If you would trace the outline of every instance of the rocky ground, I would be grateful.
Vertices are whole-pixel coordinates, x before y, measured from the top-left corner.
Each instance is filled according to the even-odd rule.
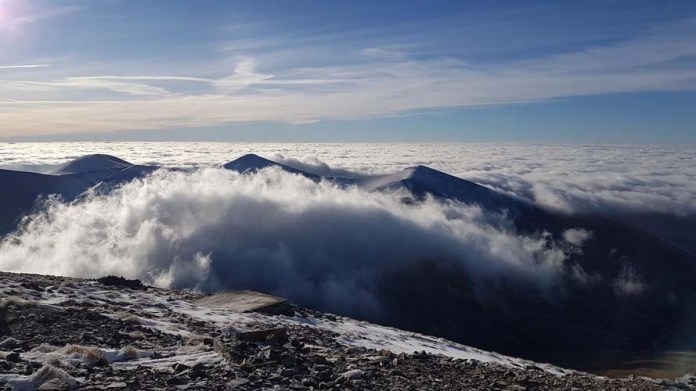
[[[0,390],[59,390],[68,389],[101,390],[137,389],[160,390],[354,389],[405,390],[639,390],[696,389],[696,379],[688,376],[670,381],[639,378],[607,379],[473,349],[444,340],[360,322],[293,306],[283,314],[233,313],[227,310],[201,307],[194,304],[202,295],[186,292],[162,290],[119,279],[96,281],[43,276],[0,273]]]

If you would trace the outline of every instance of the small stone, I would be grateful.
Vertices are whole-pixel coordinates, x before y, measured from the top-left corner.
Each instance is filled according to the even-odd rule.
[[[0,350],[11,350],[19,348],[22,342],[14,338],[10,337],[0,342]]]
[[[105,386],[105,389],[115,389],[126,388],[127,386],[128,385],[124,382],[114,382]]]
[[[15,352],[11,352],[5,356],[5,360],[9,362],[13,362],[18,363],[16,362],[21,362],[22,360],[19,353]]]
[[[231,380],[226,384],[228,388],[234,389],[240,387],[241,387],[249,383],[249,380],[242,378],[239,378]]]
[[[172,369],[176,372],[182,372],[190,368],[190,367],[184,364],[178,363],[176,363],[172,365]]]
[[[341,377],[350,380],[357,380],[361,379],[365,377],[365,372],[359,369],[353,369],[355,370],[350,370],[342,374]]]

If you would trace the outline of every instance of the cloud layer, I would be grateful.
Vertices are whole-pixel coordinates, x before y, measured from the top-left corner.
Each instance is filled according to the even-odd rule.
[[[688,320],[692,258],[659,240],[605,219],[551,215],[534,209],[511,222],[508,215],[454,202],[426,198],[421,202],[404,202],[406,191],[367,192],[356,187],[349,189],[271,168],[247,175],[215,167],[200,167],[187,170],[161,170],[112,190],[109,194],[95,193],[68,204],[52,198],[44,203],[46,209],[24,220],[19,229],[0,240],[0,270],[88,277],[117,274],[160,286],[215,291],[226,289],[253,289],[283,296],[300,305],[384,323],[509,352],[538,349],[542,340],[555,349],[561,339],[567,348],[578,348],[578,343],[625,348],[626,338],[608,341],[601,334],[635,336],[635,346],[649,346],[677,328],[693,329]],[[317,156],[351,160],[354,168],[370,164],[359,156],[381,156],[383,164],[369,166],[373,172],[425,156],[438,156],[440,166],[454,163],[444,158],[454,146],[387,146],[303,146],[324,151]],[[503,170],[503,163],[541,174],[520,152],[528,148],[527,157],[546,156],[549,168],[559,165],[581,172],[581,165],[567,156],[581,156],[582,149],[563,147],[555,158],[554,147],[546,147],[546,155],[533,147],[489,146],[484,154],[502,158],[479,162],[480,166]],[[176,153],[193,146],[184,143],[169,150],[162,145],[130,144],[111,147],[133,150],[128,160],[150,148],[168,152],[153,159],[187,166],[188,156]],[[275,147],[276,159],[328,174],[346,172],[316,159],[288,158],[290,145],[265,146],[267,153]],[[255,146],[196,145],[196,153],[216,160],[231,149]],[[622,148],[609,148],[601,156],[614,156],[618,170]],[[37,144],[20,148],[56,148],[60,145]],[[22,156],[41,156],[44,163],[50,161],[50,153]],[[635,213],[636,205],[629,205],[621,213]],[[468,308],[453,316],[451,308]],[[72,145],[77,154],[87,145]],[[460,157],[471,146],[459,146]],[[607,202],[599,211],[610,210],[611,202]],[[38,163],[17,158],[14,163]],[[623,154],[636,158],[635,149]],[[599,156],[593,148],[589,156]]]
[[[160,172],[148,178],[127,184],[110,195],[92,196],[83,201],[67,204],[53,200],[45,213],[33,217],[15,234],[5,239],[0,246],[0,270],[86,277],[116,274],[168,287],[195,288],[212,291],[224,288],[247,287],[290,297],[298,302],[340,312],[369,316],[379,309],[378,284],[382,271],[427,259],[460,267],[482,281],[505,280],[535,291],[544,292],[555,287],[564,268],[565,255],[562,243],[556,244],[546,235],[518,236],[503,216],[487,213],[478,208],[429,200],[416,206],[401,203],[401,194],[366,193],[357,189],[341,189],[327,183],[315,183],[303,177],[271,168],[250,176],[212,168],[190,172]]]
[[[351,176],[392,173],[413,165],[424,165],[521,197],[532,200],[546,207],[571,213],[623,214],[658,213],[680,216],[696,214],[696,147],[645,146],[474,144],[290,144],[255,143],[28,143],[11,144],[0,143],[0,168],[45,172],[70,159],[93,153],[108,153],[138,164],[156,164],[173,167],[205,167],[218,166],[244,154],[254,153],[324,175]]]

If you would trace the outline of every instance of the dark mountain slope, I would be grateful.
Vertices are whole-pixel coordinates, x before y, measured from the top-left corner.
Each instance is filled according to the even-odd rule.
[[[436,335],[479,347],[528,357],[559,351],[614,349],[693,349],[696,345],[696,257],[650,234],[619,222],[599,217],[567,215],[549,211],[525,201],[423,166],[413,167],[395,174],[363,179],[325,178],[251,154],[224,165],[228,169],[249,173],[272,166],[316,180],[330,180],[345,186],[357,186],[370,191],[397,189],[407,190],[413,195],[407,202],[419,202],[426,196],[480,206],[486,213],[505,214],[512,224],[500,227],[529,235],[546,235],[548,246],[563,250],[566,256],[563,273],[553,277],[549,288],[539,289],[513,276],[502,276],[498,279],[482,280],[462,267],[464,259],[405,259],[403,264],[381,271],[378,297],[385,310],[379,315],[363,314],[365,318],[407,329]],[[99,191],[107,192],[116,185],[150,173],[158,167],[126,165],[118,159],[98,157],[69,166],[67,170],[81,171],[72,174],[46,175],[0,170],[0,207],[1,229],[10,232],[21,216],[32,208],[37,197],[55,193],[70,201],[97,184]],[[568,230],[582,230],[589,235],[582,243],[571,243],[566,237]]]
[[[464,343],[512,354],[527,355],[548,352],[588,349],[690,349],[696,346],[696,340],[690,330],[696,329],[696,257],[648,233],[613,220],[594,216],[568,215],[549,211],[522,200],[424,166],[416,166],[394,174],[341,182],[371,191],[405,189],[412,193],[416,202],[427,195],[480,206],[487,211],[507,214],[518,232],[530,235],[545,233],[550,234],[549,245],[564,248],[566,253],[566,270],[556,288],[544,294],[533,290],[513,280],[491,281],[476,281],[453,260],[422,260],[416,263],[404,262],[408,266],[384,271],[380,294],[388,310],[378,321],[404,328],[441,336]],[[591,236],[580,246],[572,245],[564,240],[564,233],[571,229],[588,231]],[[245,159],[251,166],[260,161],[265,167],[276,164],[260,157],[261,160]],[[309,176],[313,175],[291,167],[290,172]],[[237,167],[234,162],[225,167]]]
[[[0,234],[1,236],[14,230],[22,217],[33,210],[37,200],[50,195],[56,195],[67,201],[73,200],[81,194],[93,187],[99,185],[104,192],[116,185],[147,174],[157,169],[156,167],[134,165],[113,156],[97,154],[85,156],[69,162],[53,170],[53,174],[41,174],[28,172],[5,170],[0,170]]]

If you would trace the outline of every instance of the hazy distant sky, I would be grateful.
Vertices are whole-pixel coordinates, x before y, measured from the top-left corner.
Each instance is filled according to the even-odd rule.
[[[379,1],[333,0],[317,1],[99,0],[0,0],[0,139],[71,140],[406,141],[497,141],[617,143],[696,143],[696,1]]]

